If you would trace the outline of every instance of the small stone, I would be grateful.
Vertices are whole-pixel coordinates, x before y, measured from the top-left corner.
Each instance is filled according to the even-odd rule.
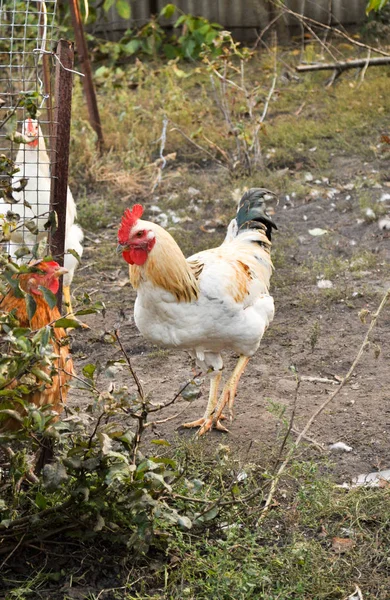
[[[197,196],[201,194],[200,190],[197,190],[199,189],[193,187],[189,187],[187,191],[190,196]]]
[[[390,230],[390,219],[389,217],[385,217],[385,218],[380,219],[378,223],[378,226],[380,230],[386,231]]]
[[[329,450],[330,450],[333,452],[351,452],[353,448],[349,446],[343,442],[339,442],[332,444],[329,446]]]
[[[376,215],[373,209],[371,208],[366,208],[365,212],[364,212],[366,219],[371,220],[369,221],[373,221],[376,219]]]
[[[333,288],[333,283],[329,280],[323,279],[321,279],[317,281],[317,287],[320,289],[329,289]]]

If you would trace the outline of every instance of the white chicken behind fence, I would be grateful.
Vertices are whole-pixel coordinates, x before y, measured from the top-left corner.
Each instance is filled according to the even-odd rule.
[[[13,188],[22,187],[23,180],[27,179],[27,183],[23,189],[12,194],[17,203],[11,205],[0,199],[0,215],[6,215],[9,210],[15,215],[11,227],[10,239],[7,249],[10,256],[15,260],[27,262],[31,258],[31,254],[26,254],[20,259],[18,251],[24,248],[32,249],[34,245],[47,239],[48,233],[44,226],[48,219],[50,208],[50,191],[51,187],[50,160],[47,151],[44,137],[39,122],[28,117],[23,123],[22,134],[25,138],[31,138],[31,141],[20,145],[15,161],[15,166],[19,168],[19,172],[14,175],[12,182]],[[68,252],[73,249],[81,258],[83,251],[82,241],[84,236],[82,229],[74,222],[77,218],[77,208],[69,186],[67,187],[67,198],[66,223],[64,265],[68,272],[64,278],[64,299],[71,312],[70,288],[78,262],[77,258]]]

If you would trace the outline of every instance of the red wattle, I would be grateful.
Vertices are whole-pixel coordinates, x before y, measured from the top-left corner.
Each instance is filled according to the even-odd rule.
[[[144,264],[148,258],[148,254],[147,250],[140,248],[132,248],[130,252],[131,252],[131,256],[134,263],[135,264],[140,266]]]
[[[129,250],[125,250],[122,254],[124,259],[127,263],[132,265],[135,264],[139,266],[143,265],[146,261],[148,257],[148,250],[141,248],[130,248]]]

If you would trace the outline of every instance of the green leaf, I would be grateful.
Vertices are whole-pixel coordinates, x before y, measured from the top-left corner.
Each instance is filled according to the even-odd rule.
[[[178,519],[177,520],[178,524],[186,529],[191,529],[192,525],[192,522],[188,517],[179,515]]]
[[[122,435],[117,437],[118,440],[122,442],[125,446],[131,448],[134,442],[135,434],[129,429]]]
[[[106,474],[105,478],[105,482],[108,486],[113,483],[113,481],[117,480],[121,481],[128,478],[134,469],[134,465],[129,465],[125,463],[118,463],[120,464],[115,464],[109,468]]]
[[[2,409],[1,411],[0,409],[0,414],[3,414],[8,416],[16,420],[21,423],[23,422],[23,418],[21,416],[17,411],[10,409]]]
[[[53,235],[57,229],[58,227],[58,216],[56,212],[57,211],[50,211],[48,219],[44,225],[44,229],[46,230],[50,230],[51,235]]]
[[[101,531],[105,525],[105,521],[101,514],[99,513],[97,516],[97,520],[95,526],[94,524],[93,531],[96,532]]]
[[[31,220],[32,221],[26,221],[25,224],[26,228],[34,235],[38,235],[39,231],[39,230],[35,221]]]
[[[144,480],[146,481],[150,481],[154,487],[160,487],[160,484],[161,485],[171,493],[172,489],[170,485],[165,481],[162,475],[151,471],[150,471],[146,473],[145,472]]]
[[[174,24],[175,29],[176,28],[178,27],[187,20],[187,15],[181,15],[176,21]]]
[[[41,492],[37,492],[36,496],[35,497],[35,503],[38,508],[42,510],[45,510],[47,506],[47,501],[45,497]]]
[[[377,12],[383,9],[386,4],[387,4],[389,0],[369,0],[369,1],[366,6],[366,13],[367,15],[373,10]]]
[[[88,379],[93,380],[93,377],[96,370],[96,365],[91,363],[89,363],[82,368],[83,375],[88,378]]]
[[[30,253],[30,249],[28,247],[24,246],[23,246],[19,248],[18,249],[15,253],[15,257],[19,259],[20,258]]]
[[[79,254],[73,249],[70,249],[66,251],[66,254],[69,254],[75,257],[79,264],[81,263],[81,258]]]
[[[166,446],[170,447],[171,445],[167,440],[161,439],[154,439],[156,440],[152,440],[151,444],[152,443],[156,445],[159,445]]]
[[[32,367],[30,370],[38,379],[50,384],[52,383],[52,380],[50,376],[45,372],[41,369],[37,367]]]
[[[98,438],[101,446],[101,452],[103,456],[108,454],[111,450],[112,446],[112,441],[110,437],[106,434],[100,431],[97,435]]]
[[[59,319],[55,322],[54,327],[58,328],[62,328],[66,329],[67,328],[79,328],[83,325],[77,320],[64,317]]]
[[[17,278],[13,278],[12,273],[8,272],[10,271],[5,271],[3,275],[7,281],[10,286],[15,297],[20,298],[21,298],[25,297],[25,293],[20,289],[19,282]],[[12,267],[11,262],[8,266],[9,268]]]
[[[186,44],[185,49],[185,55],[190,58],[192,58],[196,45],[195,41],[192,39]]]
[[[115,1],[116,0],[105,0],[103,4],[103,10],[107,12],[113,5]]]
[[[167,4],[161,9],[160,14],[159,16],[162,17],[169,19],[172,17],[176,10],[176,6],[173,4]]]
[[[43,477],[45,488],[49,491],[56,491],[61,485],[63,483],[68,480],[68,476],[66,470],[63,464],[59,462],[52,464],[46,464],[43,469]]]
[[[141,41],[137,39],[134,39],[129,42],[123,46],[123,50],[124,50],[126,54],[131,55],[137,52],[141,46]]]
[[[35,314],[37,306],[35,301],[31,294],[26,294],[25,296],[25,300],[27,312],[27,314],[29,321],[31,321]]]
[[[217,506],[215,506],[215,507],[206,512],[203,516],[204,521],[208,521],[212,520],[218,515],[219,511],[219,507]]]
[[[131,9],[130,5],[129,0],[116,0],[116,2],[115,6],[119,16],[124,19],[130,19],[131,15]]]
[[[45,300],[51,309],[52,309],[56,306],[57,302],[57,298],[55,294],[50,290],[47,288],[43,286],[38,286],[38,288],[42,293]]]
[[[148,459],[143,459],[137,467],[136,472],[137,474],[141,474],[147,471],[159,469],[160,465]]]
[[[171,44],[163,44],[163,51],[166,57],[170,60],[171,60],[175,59],[178,55],[178,49],[176,48]]]

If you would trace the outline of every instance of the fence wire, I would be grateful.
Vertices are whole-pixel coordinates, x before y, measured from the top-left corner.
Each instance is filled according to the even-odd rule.
[[[51,98],[50,73],[53,69],[52,61],[48,54],[53,49],[53,40],[57,33],[56,22],[57,0],[0,0],[0,152],[2,184],[0,190],[0,241],[12,257],[26,261],[34,254],[41,253],[38,249],[38,244],[46,250],[47,232],[44,226],[47,222],[50,208],[50,188],[51,184],[50,165],[52,138]],[[12,193],[4,193],[5,164],[7,159],[15,161],[15,172],[11,175]]]

